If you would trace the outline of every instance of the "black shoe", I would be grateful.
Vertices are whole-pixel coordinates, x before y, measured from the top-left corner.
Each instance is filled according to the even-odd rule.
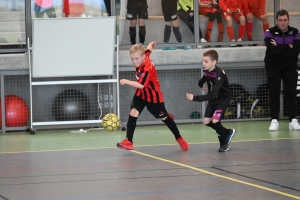
[[[218,152],[227,152],[229,150],[228,145],[229,144],[220,144],[220,149],[219,147]]]
[[[232,139],[234,136],[236,132],[235,129],[229,129],[229,132],[227,136],[226,135],[227,144],[229,145],[230,144]]]
[[[257,46],[257,44],[248,44],[248,46]],[[249,41],[253,41],[253,39],[249,39],[251,40],[247,40]]]

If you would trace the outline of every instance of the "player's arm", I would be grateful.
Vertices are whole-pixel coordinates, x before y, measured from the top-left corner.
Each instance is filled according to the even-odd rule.
[[[261,0],[260,3],[260,10],[259,10],[261,15],[265,15],[265,8],[266,0]]]
[[[121,79],[120,82],[121,85],[127,85],[131,86],[135,88],[142,89],[144,88],[144,85],[141,84],[136,81],[132,81],[127,79]]]
[[[186,12],[188,12],[190,9],[185,5],[184,0],[179,0],[178,3],[182,9]]]
[[[227,12],[227,8],[228,9],[224,2],[224,0],[219,0],[219,5],[222,11],[223,10],[225,12]]]
[[[221,75],[216,77],[218,78],[215,79],[219,79],[215,81],[215,85],[212,88],[211,92],[208,93],[204,95],[200,95],[196,96],[193,97],[193,101],[203,102],[204,101],[210,100],[216,98],[219,93],[219,92],[223,85],[225,79],[225,75],[222,73],[223,74],[219,74]],[[220,80],[218,77],[221,77]]]
[[[298,30],[299,29],[294,30],[298,33],[296,34],[295,34],[293,43],[291,46],[290,44],[291,52],[297,56],[299,55],[300,51],[300,34]]]
[[[153,48],[156,46],[156,42],[154,41],[153,41],[149,43],[147,47],[148,50],[152,52]]]
[[[248,1],[247,0],[243,0],[242,3],[244,13],[250,13],[250,9],[248,3]]]
[[[199,78],[198,85],[201,89],[202,88],[204,84],[207,80],[206,76],[204,74],[200,80]]]
[[[202,7],[210,7],[208,8],[213,7],[209,4],[207,4],[201,3],[201,0],[199,0],[199,6]]]
[[[270,53],[274,55],[281,54],[284,52],[288,51],[290,49],[290,45],[288,44],[281,45],[277,45],[276,41],[274,39],[273,35],[270,31],[270,28],[268,31],[267,29],[264,35],[265,38],[264,41],[267,47],[267,48],[271,50]]]

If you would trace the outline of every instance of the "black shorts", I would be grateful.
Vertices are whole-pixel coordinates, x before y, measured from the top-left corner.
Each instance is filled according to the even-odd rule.
[[[177,4],[178,0],[161,0],[162,10],[164,16],[164,20],[167,21],[173,21],[177,19]]]
[[[168,116],[168,113],[165,107],[164,102],[160,103],[154,103],[148,102],[139,97],[135,96],[134,97],[131,103],[131,109],[135,108],[135,109],[139,111],[139,113],[140,115],[145,107],[146,106],[149,112],[156,118],[164,118]]]
[[[148,12],[147,8],[148,8],[146,0],[128,0],[127,7],[127,12],[126,19],[131,20],[136,20],[137,18],[142,19],[148,19]]]
[[[215,99],[208,102],[205,113],[204,117],[206,118],[210,118],[218,120],[221,120],[224,115],[224,114],[226,110],[229,105],[231,98],[230,96],[229,98],[223,99]]]

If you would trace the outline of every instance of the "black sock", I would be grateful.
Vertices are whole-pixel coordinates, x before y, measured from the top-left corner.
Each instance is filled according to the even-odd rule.
[[[164,34],[164,40],[163,41],[164,43],[168,43],[170,38],[171,32],[171,26],[165,25]]]
[[[162,120],[167,126],[174,135],[174,136],[176,139],[176,140],[180,138],[181,136],[178,129],[176,124],[172,118],[168,116],[167,117],[165,120]]]
[[[146,25],[142,26],[139,26],[139,35],[140,43],[143,44],[144,44],[145,40],[146,31],[145,26]]]
[[[133,138],[134,131],[136,126],[137,117],[134,117],[129,115],[128,121],[127,124],[127,130],[126,139],[127,137],[129,141],[132,142]]]
[[[136,27],[129,27],[129,32],[130,40],[132,45],[136,44]]]
[[[173,32],[175,36],[177,41],[180,42],[182,42],[182,39],[181,34],[179,30],[179,27],[173,27]]]
[[[222,125],[220,121],[216,122],[218,123],[213,123],[214,128],[218,134],[222,137],[227,137],[225,136],[229,133],[229,129],[227,129],[224,127]]]
[[[215,130],[216,130],[213,123],[212,122],[211,120],[210,123],[206,124],[206,126],[208,126],[214,129]]]

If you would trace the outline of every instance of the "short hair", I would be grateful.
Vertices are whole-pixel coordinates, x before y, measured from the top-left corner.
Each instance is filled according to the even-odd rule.
[[[143,55],[145,54],[145,48],[140,44],[136,44],[134,45],[130,48],[130,54],[137,53],[135,52],[140,52],[142,56]]]
[[[276,14],[276,18],[277,20],[279,16],[282,16],[287,15],[288,20],[289,19],[289,15],[288,11],[284,10],[279,10]]]
[[[203,53],[203,57],[204,56],[210,57],[211,61],[217,61],[218,63],[218,53],[214,50],[210,49],[212,50],[209,50]]]

